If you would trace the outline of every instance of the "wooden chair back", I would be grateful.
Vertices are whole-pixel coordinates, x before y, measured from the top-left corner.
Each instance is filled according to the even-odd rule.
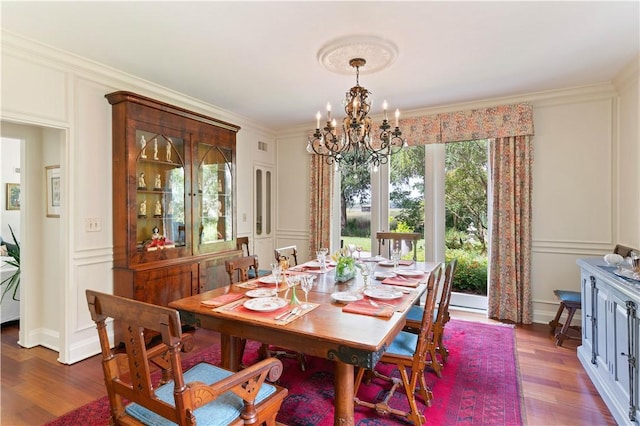
[[[247,281],[251,278],[257,276],[259,265],[257,256],[245,256],[225,261],[225,266],[231,282],[232,284],[234,283]],[[254,273],[249,273],[251,269]]]
[[[243,252],[243,256],[250,256],[249,241],[249,237],[244,236],[246,237],[237,237],[236,242],[236,244],[237,250],[241,250]]]
[[[279,262],[281,256],[285,256],[289,263],[289,266],[294,266],[298,265],[297,252],[297,246],[293,245],[280,248],[275,248],[274,253],[276,262]]]
[[[231,424],[259,424],[263,422],[274,425],[277,412],[287,391],[278,387],[276,392],[254,406],[257,391],[267,377],[272,381],[278,378],[282,369],[282,362],[272,357],[210,385],[199,382],[185,383],[180,357],[181,341],[181,325],[179,313],[172,309],[86,289],[86,296],[92,319],[96,324],[102,353],[102,362],[104,377],[111,409],[111,424],[143,425],[125,411],[125,399],[180,425],[194,426],[196,422],[194,411],[199,407],[207,404],[230,390],[244,401],[241,418]],[[156,365],[168,371],[173,384],[173,405],[157,397],[151,374]],[[107,318],[112,318],[122,327],[126,352],[111,351],[106,323]],[[155,331],[161,336],[161,342],[150,348],[145,347],[144,329]],[[212,424],[214,419],[200,419],[201,424]]]
[[[435,321],[443,326],[450,320],[449,311],[449,306],[451,298],[453,278],[454,276],[457,263],[457,259],[453,258],[447,265],[445,269],[443,286],[442,287],[442,291],[438,305],[438,313]]]
[[[427,294],[424,308],[424,312],[421,321],[418,334],[418,340],[414,356],[412,368],[419,368],[420,364],[424,370],[424,361],[433,328],[435,307],[439,292],[442,279],[443,264],[441,262],[431,273],[427,282]]]
[[[378,254],[390,258],[393,248],[401,248],[404,246],[413,251],[413,260],[417,262],[417,243],[423,236],[419,233],[410,233],[392,232],[380,231],[376,233],[376,237],[378,244]]]

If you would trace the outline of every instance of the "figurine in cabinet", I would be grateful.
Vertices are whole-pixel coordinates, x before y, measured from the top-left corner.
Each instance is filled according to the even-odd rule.
[[[154,212],[155,217],[162,217],[162,206],[160,201],[158,199],[155,204],[155,214]]]
[[[166,147],[166,161],[168,162],[172,162],[171,158],[172,156],[172,150],[171,148],[172,142],[171,138],[168,138],[168,141]]]
[[[154,186],[154,190],[161,190],[162,188],[161,175],[158,173],[155,178]]]
[[[141,219],[142,218],[146,217],[147,211],[146,200],[144,200],[140,203],[139,207],[139,211],[138,215]]]
[[[141,150],[141,158],[146,159],[147,157],[146,152],[146,148],[147,142],[144,135],[142,135],[140,140]]]
[[[158,142],[157,137],[154,141],[154,160],[159,160],[158,153]]]
[[[141,189],[146,189],[146,185],[145,176],[144,172],[141,172],[138,179],[138,188]]]

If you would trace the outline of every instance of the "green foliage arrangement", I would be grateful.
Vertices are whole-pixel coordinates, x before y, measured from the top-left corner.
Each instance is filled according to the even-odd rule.
[[[462,249],[448,249],[446,252],[446,259],[448,263],[452,258],[456,258],[457,262],[453,284],[453,291],[470,294],[487,295],[487,272],[488,262],[486,256],[478,252],[474,252]]]
[[[0,303],[3,301],[6,294],[12,293],[12,298],[17,301],[19,300],[18,295],[20,280],[20,246],[10,225],[9,227],[13,240],[14,244],[7,247],[9,256],[13,258],[13,260],[7,260],[4,262],[17,268],[17,269],[13,274],[5,279],[0,283],[0,287],[4,287],[2,290],[2,294],[0,298]]]

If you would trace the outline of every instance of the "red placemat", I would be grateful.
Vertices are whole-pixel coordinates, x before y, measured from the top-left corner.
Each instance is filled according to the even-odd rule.
[[[223,295],[212,298],[201,302],[202,305],[213,307],[219,307],[237,300],[244,297],[244,293],[228,293]]]

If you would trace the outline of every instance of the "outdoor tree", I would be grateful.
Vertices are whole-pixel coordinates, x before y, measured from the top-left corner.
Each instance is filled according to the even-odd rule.
[[[370,180],[370,171],[365,167],[356,169],[348,167],[341,170],[341,190],[340,194],[341,200],[341,228],[343,236],[347,226],[347,209],[354,206],[356,202],[363,204],[369,202],[369,198],[371,185]]]
[[[482,140],[459,143],[450,143],[446,145],[446,156],[445,167],[446,171],[445,186],[445,199],[447,207],[446,221],[447,227],[472,234],[481,244],[484,252],[486,248],[487,214],[487,140]]]
[[[390,202],[401,209],[400,213],[396,217],[397,220],[402,222],[410,229],[414,232],[423,232],[424,228],[424,182],[425,160],[425,149],[424,144],[403,149],[392,157],[390,172],[390,180],[393,188],[390,194]]]

